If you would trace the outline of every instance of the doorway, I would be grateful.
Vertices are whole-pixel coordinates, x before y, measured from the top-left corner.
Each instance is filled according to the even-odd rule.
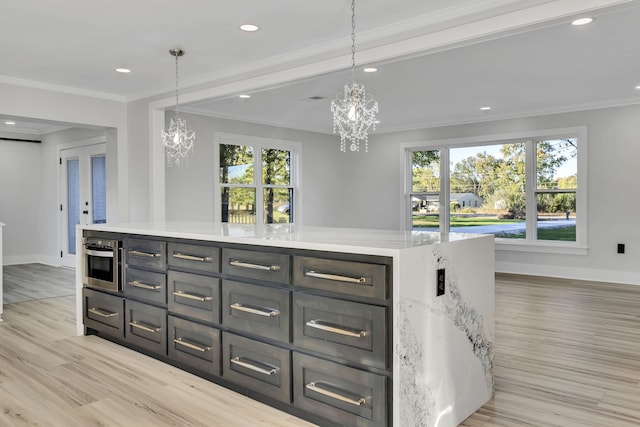
[[[60,150],[60,212],[61,248],[61,265],[76,268],[76,226],[80,224],[84,225],[106,223],[106,143],[97,144]]]

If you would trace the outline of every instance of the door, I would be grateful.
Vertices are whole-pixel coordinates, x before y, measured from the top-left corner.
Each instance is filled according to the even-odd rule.
[[[60,201],[61,245],[61,265],[75,267],[76,243],[76,226],[80,224],[84,225],[102,223],[106,223],[106,167],[105,144],[101,143],[82,147],[60,150],[60,165],[61,171],[60,178],[61,196]]]

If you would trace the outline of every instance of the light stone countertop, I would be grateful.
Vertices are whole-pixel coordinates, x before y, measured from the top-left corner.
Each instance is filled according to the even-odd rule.
[[[488,235],[457,233],[446,233],[419,231],[408,231],[300,226],[292,224],[268,224],[264,225],[203,222],[138,222],[140,223],[112,223],[81,226],[82,229],[175,238],[182,238],[207,241],[238,243],[267,246],[346,252],[354,252],[374,255],[393,256],[400,250],[415,247],[483,237]]]

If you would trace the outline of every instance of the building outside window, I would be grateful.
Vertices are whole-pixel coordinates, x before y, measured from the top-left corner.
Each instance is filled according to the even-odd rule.
[[[527,138],[513,138],[502,141],[484,141],[475,144],[467,142],[457,145],[453,143],[434,149],[430,147],[412,147],[407,150],[410,161],[410,171],[407,179],[410,184],[408,195],[411,214],[410,227],[414,230],[462,232],[492,234],[501,242],[544,244],[555,242],[566,245],[585,244],[586,202],[580,198],[584,198],[583,180],[578,161],[578,151],[582,144],[576,130],[573,134]]]
[[[294,170],[298,149],[295,143],[287,144],[262,138],[235,136],[221,138],[217,144],[217,155],[216,163],[219,168],[216,186],[216,199],[220,205],[215,208],[219,216],[215,218],[221,222],[249,224],[292,223],[294,219],[295,205],[294,195],[296,191]]]

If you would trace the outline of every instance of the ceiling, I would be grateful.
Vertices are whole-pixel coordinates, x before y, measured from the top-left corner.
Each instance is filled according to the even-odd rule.
[[[186,51],[180,61],[180,81],[186,110],[202,114],[327,133],[331,133],[330,101],[350,79],[350,2],[346,0],[315,1],[285,0],[239,0],[234,2],[185,0],[179,2],[130,0],[44,2],[40,0],[24,0],[5,3],[0,19],[0,35],[5,59],[0,62],[0,83],[17,84],[128,102],[154,96],[170,96],[175,84],[174,58],[167,51],[178,46]],[[360,0],[357,5],[357,63],[378,66],[378,73],[364,74],[359,65],[356,77],[380,104],[380,132],[478,121],[640,102],[640,91],[633,88],[640,84],[640,1],[588,0],[429,0]],[[41,134],[50,131],[41,121],[17,118],[14,128],[3,124],[8,117],[1,116],[0,131]],[[580,28],[569,25],[572,18],[585,15],[596,17],[593,23]],[[260,25],[258,32],[248,34],[237,29],[243,22]],[[128,75],[114,72],[117,66],[133,69]],[[238,92],[251,93],[251,100],[237,99]],[[492,106],[491,111],[480,111],[481,106]]]

